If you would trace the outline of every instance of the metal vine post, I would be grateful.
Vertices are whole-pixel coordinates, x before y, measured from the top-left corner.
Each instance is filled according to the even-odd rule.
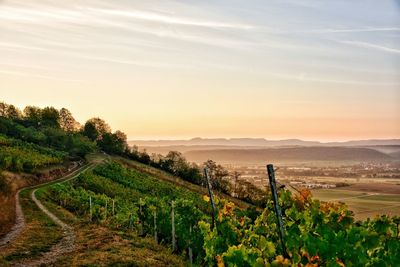
[[[271,191],[271,192],[274,204],[274,208],[277,218],[278,226],[279,230],[278,233],[281,243],[283,254],[286,258],[288,255],[285,243],[285,238],[283,225],[281,207],[280,209],[276,185],[275,174],[275,172],[272,164],[268,164],[267,166],[267,170]]]

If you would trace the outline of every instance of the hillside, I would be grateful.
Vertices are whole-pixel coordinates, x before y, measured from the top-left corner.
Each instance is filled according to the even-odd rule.
[[[257,149],[234,149],[212,150],[199,150],[189,151],[183,154],[188,160],[198,162],[203,162],[211,158],[219,162],[228,162],[232,163],[237,162],[264,162],[278,162],[295,161],[299,162],[304,161],[383,161],[392,160],[393,158],[386,154],[369,148],[337,147],[295,147],[293,148],[279,148]]]
[[[121,233],[121,227],[115,222],[127,220],[126,213],[130,216],[131,210],[124,210],[124,205],[129,204],[122,199],[127,196],[123,191],[114,191],[119,185],[99,175],[95,176],[90,167],[86,173],[81,172],[77,178],[73,176],[67,182],[49,184],[36,189],[23,190],[20,195],[20,199],[25,218],[24,231],[13,239],[7,246],[2,247],[0,254],[0,265],[5,266],[11,265],[38,266],[50,264],[54,266],[91,266],[100,264],[110,266],[133,263],[137,266],[184,266],[182,259],[178,256],[174,255],[166,248],[158,244],[150,238],[139,237],[135,231],[131,231],[129,226],[131,222],[128,217],[128,226]],[[104,193],[111,192],[109,186],[114,189],[113,194],[119,194],[112,199],[117,201],[114,214],[114,206],[108,205],[109,217],[104,212],[104,200],[111,199]],[[88,203],[83,194],[92,196],[93,202],[90,221],[87,212],[82,213]],[[98,181],[91,184],[93,191],[73,187],[74,184],[79,187],[84,186],[91,181]],[[34,202],[38,202],[46,212],[58,219],[53,219],[42,212]],[[97,156],[90,161],[96,164],[100,164],[98,160],[103,157]],[[132,190],[126,189],[130,197],[135,195]],[[102,189],[108,191],[99,194]],[[71,181],[76,178],[79,181]],[[68,189],[64,193],[63,189]]]
[[[152,176],[160,180],[168,182],[180,187],[187,189],[198,194],[202,196],[208,194],[207,188],[196,184],[191,183],[169,173],[159,169],[149,166],[143,164],[139,162],[120,157],[113,157],[116,161],[128,167],[138,171]],[[240,207],[245,209],[251,207],[251,204],[221,192],[216,191],[213,193],[222,198],[230,201]]]

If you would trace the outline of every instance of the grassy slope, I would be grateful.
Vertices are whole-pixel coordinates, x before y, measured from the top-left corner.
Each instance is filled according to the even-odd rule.
[[[76,249],[74,253],[63,257],[57,260],[55,266],[159,266],[184,266],[184,261],[176,255],[174,255],[166,248],[157,244],[150,238],[146,238],[138,237],[135,232],[116,231],[101,225],[91,224],[84,220],[75,216],[71,213],[49,200],[46,193],[46,186],[37,191],[36,195],[50,211],[62,220],[73,227],[76,233]],[[21,204],[25,215],[26,223],[26,228],[22,233],[15,241],[0,251],[0,266],[11,266],[18,262],[22,262],[38,258],[60,240],[62,236],[61,229],[56,225],[36,207],[30,198],[31,190],[23,190],[21,193]],[[92,155],[88,157],[88,162],[101,162],[106,156],[103,155]]]
[[[68,255],[58,260],[54,265],[61,266],[127,266],[183,266],[184,264],[181,258],[173,254],[167,249],[162,246],[157,244],[150,238],[139,238],[135,232],[116,231],[101,225],[93,224],[89,224],[84,220],[77,217],[68,211],[62,208],[48,199],[45,190],[40,191],[39,198],[46,207],[58,217],[65,222],[74,227],[76,234],[76,250],[72,255]]]
[[[114,157],[115,160],[122,163],[126,166],[136,170],[140,172],[146,173],[152,176],[161,180],[166,181],[180,187],[182,187],[201,195],[208,195],[208,192],[206,188],[194,184],[181,179],[181,178],[172,175],[166,172],[144,164],[131,160],[126,159],[121,157]],[[222,193],[214,192],[217,196],[226,199],[234,203],[239,207],[244,208],[249,208],[250,204]]]
[[[58,161],[51,164],[43,164],[36,169],[32,169],[30,173],[22,172],[16,172],[9,170],[2,170],[0,167],[1,179],[6,179],[8,186],[7,190],[0,190],[0,236],[2,236],[9,232],[15,221],[15,195],[18,189],[51,180],[67,172],[67,162],[58,162]],[[30,162],[36,157],[49,158],[51,153],[58,154],[63,154],[61,152],[29,143],[21,140],[5,136],[0,133],[0,149],[2,156],[10,156],[23,161]],[[7,154],[5,148],[20,151],[20,154]]]

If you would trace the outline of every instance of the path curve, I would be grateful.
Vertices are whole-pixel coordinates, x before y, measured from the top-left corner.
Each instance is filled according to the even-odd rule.
[[[52,246],[51,250],[43,254],[41,258],[33,260],[26,260],[22,262],[15,265],[16,266],[36,266],[45,265],[53,262],[62,255],[73,251],[74,247],[75,235],[74,230],[72,227],[65,223],[52,213],[37,199],[35,194],[38,189],[42,187],[50,184],[63,183],[73,179],[77,177],[82,173],[86,171],[94,166],[94,164],[87,164],[76,170],[61,178],[43,184],[37,185],[23,189],[34,189],[31,193],[31,198],[38,207],[43,212],[55,223],[60,226],[63,232],[63,238],[56,244]],[[18,201],[18,207],[20,211],[20,215],[22,216],[22,223],[19,227],[19,232],[13,234],[13,239],[21,232],[24,227],[25,223],[23,217],[23,213],[20,205]],[[18,192],[18,199],[19,201],[19,193],[20,189]]]
[[[62,228],[63,234],[63,238],[56,244],[51,248],[51,250],[45,253],[38,259],[30,261],[26,261],[23,263],[18,264],[15,266],[40,266],[44,264],[48,264],[54,261],[61,256],[74,250],[75,233],[73,228],[62,221],[52,213],[37,199],[35,194],[38,189],[32,190],[31,197],[32,199],[39,208],[42,211],[54,222]]]
[[[44,183],[38,185],[30,186],[25,187],[18,190],[15,196],[16,202],[15,201],[16,209],[16,216],[15,223],[9,232],[5,236],[0,239],[0,248],[6,245],[15,239],[21,233],[25,226],[25,220],[23,212],[20,203],[20,193],[22,190],[29,189],[38,188],[52,183],[56,183],[60,181],[66,181],[74,178],[80,174],[82,170],[86,170],[89,165],[87,164],[67,174],[60,178]],[[69,179],[68,177],[72,175]]]

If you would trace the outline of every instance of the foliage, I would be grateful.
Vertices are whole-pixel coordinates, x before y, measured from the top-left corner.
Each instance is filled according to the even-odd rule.
[[[65,131],[69,132],[73,132],[77,131],[80,127],[80,125],[75,119],[72,114],[68,109],[64,108],[61,108],[59,112],[60,119],[59,120],[60,127]]]
[[[47,148],[45,148],[32,144],[10,138],[0,135],[0,165],[3,169],[17,171],[26,171],[30,172],[42,167],[57,163],[60,163],[65,156],[65,153],[64,153]]]
[[[56,128],[60,128],[60,115],[58,110],[53,107],[46,107],[42,110],[41,111],[41,126]]]
[[[95,144],[91,142],[85,137],[78,133],[74,132],[67,132],[59,128],[49,127],[42,127],[37,128],[31,125],[31,121],[25,120],[13,120],[4,117],[0,117],[0,134],[10,137],[16,140],[24,141],[26,143],[31,143],[37,147],[48,148],[66,152],[73,157],[82,157],[88,153],[92,152],[95,148]]]
[[[156,212],[157,235],[160,242],[168,245],[172,242],[171,229],[171,205],[174,200],[176,236],[178,251],[186,253],[188,248],[192,248],[198,264],[213,266],[377,266],[399,266],[399,230],[400,218],[391,218],[384,216],[362,222],[354,222],[353,215],[343,204],[323,203],[312,199],[310,193],[306,190],[297,195],[285,190],[280,191],[279,196],[286,236],[285,242],[289,256],[285,258],[279,239],[277,225],[272,201],[268,200],[262,214],[253,208],[246,210],[237,209],[234,204],[221,199],[215,198],[217,209],[216,227],[211,232],[210,221],[209,197],[202,197],[189,191],[128,168],[114,162],[110,162],[99,165],[94,170],[81,175],[75,182],[51,186],[50,194],[53,199],[78,215],[89,218],[89,197],[92,197],[92,221],[127,231],[134,230],[154,236],[154,216]],[[115,212],[113,215],[111,204],[113,200],[115,204]]]
[[[211,184],[214,189],[225,193],[229,193],[230,191],[230,183],[227,179],[229,174],[227,170],[212,160],[208,160],[203,164],[205,168],[208,168],[210,176]]]
[[[104,151],[111,154],[118,154],[120,155],[124,153],[127,149],[128,148],[127,143],[127,138],[125,134],[120,131],[116,131],[115,133],[104,133],[101,138],[98,142],[98,146]]]
[[[248,182],[237,179],[240,175],[236,173],[230,174],[228,172],[224,167],[211,160],[209,160],[203,164],[203,167],[207,167],[209,170],[211,184],[214,190],[228,194],[259,207],[264,207],[266,202],[267,191],[259,188]],[[145,151],[139,152],[136,146],[132,150],[126,151],[123,155],[129,158],[162,170],[181,178],[182,179],[197,185],[205,186],[206,184],[200,168],[201,167],[193,163],[188,162],[180,152],[174,151],[170,151],[166,156],[158,155],[153,155],[151,158]],[[233,184],[229,181],[234,180]]]
[[[353,214],[343,204],[323,203],[312,199],[308,191],[303,191],[299,196],[294,196],[287,190],[280,192],[280,200],[283,210],[283,217],[286,235],[286,242],[289,258],[284,258],[278,235],[276,216],[273,210],[272,201],[269,201],[263,213],[258,217],[254,223],[247,224],[247,218],[237,216],[235,212],[227,212],[220,214],[216,229],[212,232],[204,230],[206,258],[211,265],[219,262],[231,266],[284,266],[354,266],[398,266],[400,262],[399,237],[397,218],[391,218],[384,216],[362,222],[354,223]],[[225,204],[222,210],[226,208],[228,204]]]
[[[200,260],[205,256],[202,250],[203,244],[203,238],[197,223],[202,220],[208,220],[209,204],[202,200],[199,195],[164,181],[160,181],[150,176],[126,168],[114,162],[109,162],[97,166],[94,170],[81,174],[75,181],[63,184],[52,185],[48,191],[49,197],[69,210],[80,216],[90,220],[89,197],[92,202],[92,221],[124,230],[139,230],[141,223],[145,234],[154,235],[154,212],[156,212],[157,220],[157,234],[160,241],[169,245],[172,241],[171,230],[171,205],[174,200],[175,223],[177,246],[178,251],[186,251],[190,246],[193,250],[193,255]],[[113,200],[115,204],[115,213],[112,212],[112,204]]]
[[[104,134],[109,133],[111,133],[111,129],[109,125],[103,120],[99,118],[92,118],[87,121],[84,126],[82,131],[83,135],[87,136],[90,140],[95,141],[97,141],[102,139]]]

